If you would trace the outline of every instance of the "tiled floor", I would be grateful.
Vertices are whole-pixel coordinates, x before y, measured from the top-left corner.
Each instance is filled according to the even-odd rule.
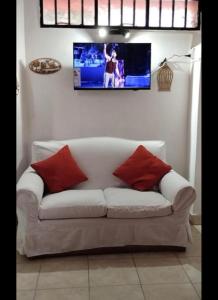
[[[30,260],[17,254],[17,300],[166,300],[199,300],[201,293],[201,226],[192,226],[193,238],[193,245],[185,252],[151,252],[124,254],[57,257],[49,258],[42,258]]]

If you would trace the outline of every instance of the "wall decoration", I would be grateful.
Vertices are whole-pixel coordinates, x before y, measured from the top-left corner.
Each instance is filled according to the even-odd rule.
[[[157,76],[158,85],[159,91],[170,91],[171,86],[173,78],[173,72],[167,64],[166,62],[159,70]]]
[[[40,58],[31,62],[29,65],[30,70],[36,73],[41,74],[51,74],[57,72],[61,69],[61,64],[57,60],[50,58]]]
[[[177,57],[182,58],[182,57],[190,59],[188,61],[178,60],[177,63],[192,63],[196,61],[191,59],[192,54],[187,54],[181,55],[173,54],[172,56],[168,58],[164,58],[164,60],[159,64],[158,69],[157,80],[158,82],[159,91],[170,91],[171,86],[173,78],[173,72],[167,64],[168,61],[174,59],[172,58]],[[152,71],[152,74],[157,71],[157,69],[156,69]],[[173,61],[174,64],[177,62]]]

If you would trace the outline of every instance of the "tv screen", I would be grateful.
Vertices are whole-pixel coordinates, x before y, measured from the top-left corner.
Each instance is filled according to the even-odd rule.
[[[150,89],[151,77],[151,43],[107,43],[109,44],[101,43],[73,43],[73,58],[74,80],[74,90],[89,89],[135,89],[133,90],[142,89]]]

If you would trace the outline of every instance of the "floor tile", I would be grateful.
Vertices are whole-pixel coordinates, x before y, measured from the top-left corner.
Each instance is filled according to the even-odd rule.
[[[16,261],[17,265],[19,263],[24,263],[29,262],[28,258],[24,255],[20,255],[17,251],[16,253]]]
[[[199,257],[190,257],[186,258],[179,258],[180,261],[185,271],[190,279],[193,283],[200,283],[201,281],[201,258]]]
[[[89,272],[90,286],[112,285],[133,284],[139,284],[139,281],[137,273],[133,262],[132,259],[119,260],[117,259],[110,259],[106,260],[90,260],[89,263]]]
[[[63,288],[72,287],[88,287],[88,264],[87,260],[82,260],[68,261],[62,261],[47,263],[42,264],[38,282],[37,289]]]
[[[34,300],[89,300],[89,292],[88,288],[75,288],[71,289],[58,289],[42,290],[38,290],[36,291],[36,295]]]
[[[90,292],[90,300],[139,300],[144,300],[144,298],[142,290],[140,285],[130,285],[124,286],[126,285],[122,286],[109,286],[95,287],[91,287]]]
[[[148,284],[169,283],[186,283],[190,282],[183,268],[177,258],[136,258],[135,260],[137,269],[141,283],[144,284]]]
[[[41,264],[52,263],[65,263],[69,262],[69,263],[77,261],[86,261],[87,263],[88,256],[86,255],[76,256],[74,255],[70,256],[72,255],[61,256],[63,255],[58,256],[58,255],[56,256],[44,256],[31,258],[32,263],[33,262],[37,262]]]
[[[194,226],[201,234],[202,225],[194,225]]]
[[[20,255],[17,251],[16,254],[16,258],[17,264],[23,263],[22,264],[26,263],[37,264],[47,263],[54,262],[64,262],[82,260],[86,260],[88,259],[87,255],[76,256],[72,255],[73,256],[65,255],[67,256],[59,255],[61,256],[56,255],[54,256],[50,255],[46,256],[40,256],[28,257],[25,255]]]
[[[23,264],[28,263],[33,265],[34,264],[41,264],[41,260],[36,258],[29,258],[25,255],[20,255],[17,251],[16,253],[16,263],[19,264]]]
[[[143,285],[142,287],[144,291],[145,299],[148,300],[195,300],[199,300],[199,297],[191,284],[172,284],[174,285],[164,284],[158,285],[154,284],[156,285]]]
[[[200,298],[201,298],[201,283],[194,283],[193,285],[195,288]]]
[[[106,254],[90,255],[88,256],[89,260],[98,259],[102,260],[113,259],[120,259],[118,260],[125,259],[129,259],[131,258],[131,254],[129,253],[120,253],[118,254]]]
[[[32,291],[26,290],[19,290],[21,291],[17,291],[17,295],[16,300],[32,300],[34,299],[34,295],[35,291],[31,290]]]
[[[148,251],[150,252],[142,252],[136,253],[132,253],[132,256],[135,258],[146,258],[146,257],[150,258],[154,257],[155,259],[156,257],[163,258],[174,258],[176,257],[176,253],[178,252],[174,251],[176,252],[168,251],[170,252],[166,251],[159,251],[155,252],[157,251],[152,252]]]
[[[33,264],[30,263],[26,264],[18,264],[17,267],[17,290],[23,290],[21,289],[28,290],[32,290],[36,288],[36,285],[39,273],[40,268],[40,264]]]
[[[195,226],[191,226],[191,229],[193,237],[197,236],[198,237],[202,236],[201,235],[201,229],[199,229],[199,228]]]
[[[201,255],[201,238],[198,238],[193,236],[193,240],[192,244],[188,245],[188,248],[187,246],[186,251],[182,252],[178,252],[176,255],[178,256],[176,257],[195,257],[193,256],[200,257]]]

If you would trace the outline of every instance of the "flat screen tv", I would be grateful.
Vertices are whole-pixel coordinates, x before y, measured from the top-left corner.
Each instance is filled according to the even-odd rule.
[[[101,43],[73,43],[73,60],[74,82],[74,90],[97,90],[101,89],[120,90],[131,89],[135,90],[144,89],[150,89],[151,79],[151,43],[107,43],[109,44]]]

